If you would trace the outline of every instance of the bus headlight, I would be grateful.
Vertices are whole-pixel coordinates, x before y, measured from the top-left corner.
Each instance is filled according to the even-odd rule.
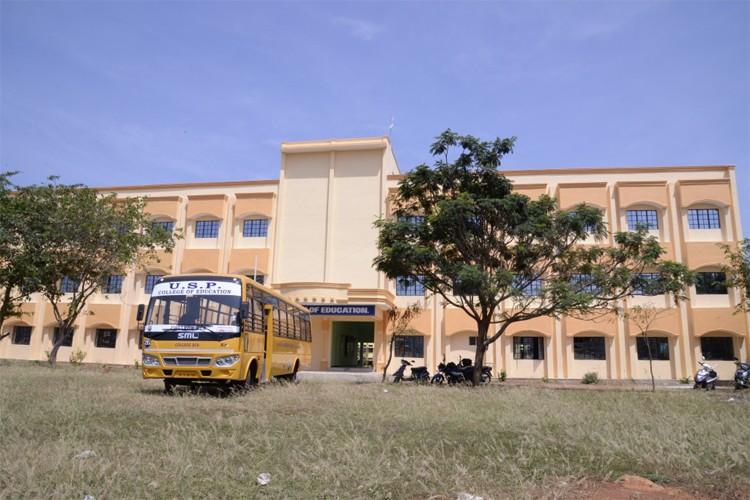
[[[142,360],[142,364],[145,366],[160,366],[160,362],[158,358],[154,356],[146,354],[143,354]]]
[[[239,355],[232,355],[216,358],[215,362],[215,366],[223,368],[229,367],[233,365],[239,361],[240,357]]]

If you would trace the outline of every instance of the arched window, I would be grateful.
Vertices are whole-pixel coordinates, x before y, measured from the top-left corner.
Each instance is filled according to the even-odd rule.
[[[266,237],[268,232],[268,218],[248,218],[243,221],[242,234],[244,238],[251,238]]]
[[[219,220],[204,220],[195,220],[195,238],[203,239],[204,238],[218,238],[221,221]]]
[[[688,225],[689,229],[721,229],[720,212],[718,208],[695,208],[687,210]]]

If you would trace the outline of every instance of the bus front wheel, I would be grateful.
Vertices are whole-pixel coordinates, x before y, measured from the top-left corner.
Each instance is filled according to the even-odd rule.
[[[257,367],[256,363],[253,362],[249,367],[246,379],[243,385],[245,389],[249,389],[254,387],[257,385],[258,381],[256,377]]]

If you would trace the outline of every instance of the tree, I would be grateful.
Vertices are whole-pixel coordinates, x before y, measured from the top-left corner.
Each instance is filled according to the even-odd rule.
[[[57,178],[50,176],[49,183],[18,188],[15,197],[16,202],[26,210],[16,215],[18,236],[24,253],[28,258],[27,277],[51,304],[60,334],[56,336],[49,354],[49,363],[55,365],[57,352],[67,336],[73,334],[76,321],[92,295],[106,290],[112,276],[125,275],[130,268],[146,259],[155,258],[157,249],[171,252],[179,235],[171,233],[153,223],[145,211],[146,198],[119,198],[114,194],[105,195],[80,185],[57,185]]]
[[[387,324],[389,325],[391,334],[388,340],[388,358],[383,370],[382,382],[386,382],[387,371],[392,359],[394,351],[394,347],[398,338],[414,332],[414,330],[409,323],[421,313],[421,308],[418,303],[408,305],[406,309],[401,309],[394,307],[388,310],[386,314]]]
[[[2,326],[7,318],[22,315],[21,306],[29,297],[34,290],[29,281],[28,256],[20,242],[20,237],[17,224],[19,215],[25,212],[26,208],[21,205],[13,194],[13,186],[10,178],[18,172],[5,172],[0,174],[0,340],[11,334],[8,332],[2,333]]]
[[[390,279],[416,280],[447,303],[459,308],[477,322],[477,345],[474,364],[482,367],[485,352],[512,324],[541,316],[577,315],[586,317],[611,311],[640,284],[639,276],[646,271],[662,274],[662,285],[666,293],[676,293],[684,287],[685,266],[661,261],[663,249],[655,238],[649,237],[645,228],[612,235],[611,244],[605,241],[609,235],[599,209],[582,204],[571,211],[560,211],[554,198],[544,195],[535,200],[513,191],[512,182],[498,172],[502,157],[513,151],[516,137],[485,142],[469,135],[460,137],[449,129],[438,136],[430,151],[437,159],[433,169],[423,164],[405,174],[392,198],[395,217],[377,220],[379,254],[372,264]],[[451,162],[451,155],[456,147],[460,150]],[[489,330],[492,324],[499,325],[494,333]],[[475,370],[474,378],[478,379],[481,370]],[[582,244],[593,240],[599,244]]]
[[[671,309],[660,309],[655,307],[653,303],[648,303],[644,305],[637,305],[629,308],[621,315],[630,322],[638,331],[646,346],[649,363],[649,368],[652,385],[652,392],[655,392],[655,380],[653,368],[653,354],[651,349],[651,345],[648,340],[648,333],[656,321],[663,316],[675,312]]]
[[[675,305],[687,300],[687,296],[684,292],[686,287],[695,284],[696,276],[694,272],[690,271],[683,265],[664,261],[661,265],[666,272],[656,276],[652,274],[640,275],[635,278],[635,287],[642,296],[655,296],[663,294],[666,288],[671,287],[670,294]],[[659,318],[674,313],[674,309],[658,308],[654,302],[650,301],[642,305],[635,305],[631,307],[614,308],[614,312],[631,323],[639,332],[645,344],[649,361],[649,367],[652,386],[652,392],[655,392],[655,379],[653,369],[653,355],[648,338],[648,333]],[[681,286],[676,288],[675,283]]]
[[[745,239],[735,245],[732,245],[723,243],[719,244],[724,251],[726,257],[729,263],[722,267],[726,277],[726,286],[738,288],[740,292],[740,301],[736,308],[736,312],[750,312],[750,239]]]

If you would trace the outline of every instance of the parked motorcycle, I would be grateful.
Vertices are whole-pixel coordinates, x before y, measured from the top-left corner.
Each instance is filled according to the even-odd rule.
[[[473,385],[473,377],[474,367],[470,359],[462,358],[459,365],[453,362],[445,363],[445,358],[438,366],[438,373],[433,376],[431,383],[440,385],[446,382],[450,385],[461,384]],[[492,379],[491,366],[483,366],[480,381],[480,385],[487,385]]]
[[[393,383],[399,383],[403,381],[415,381],[419,383],[428,383],[430,380],[430,374],[425,366],[414,367],[412,362],[402,359],[401,361],[401,365],[397,371],[393,375]],[[405,376],[405,371],[407,366],[411,366],[411,371],[408,377]]]
[[[739,362],[738,358],[734,358],[734,362],[737,367],[734,378],[735,382],[735,390],[739,390],[743,388],[750,388],[750,365],[743,363]]]
[[[705,359],[698,362],[701,366],[695,376],[695,380],[694,389],[698,389],[702,388],[708,390],[714,390],[719,376],[713,367],[705,363]]]

